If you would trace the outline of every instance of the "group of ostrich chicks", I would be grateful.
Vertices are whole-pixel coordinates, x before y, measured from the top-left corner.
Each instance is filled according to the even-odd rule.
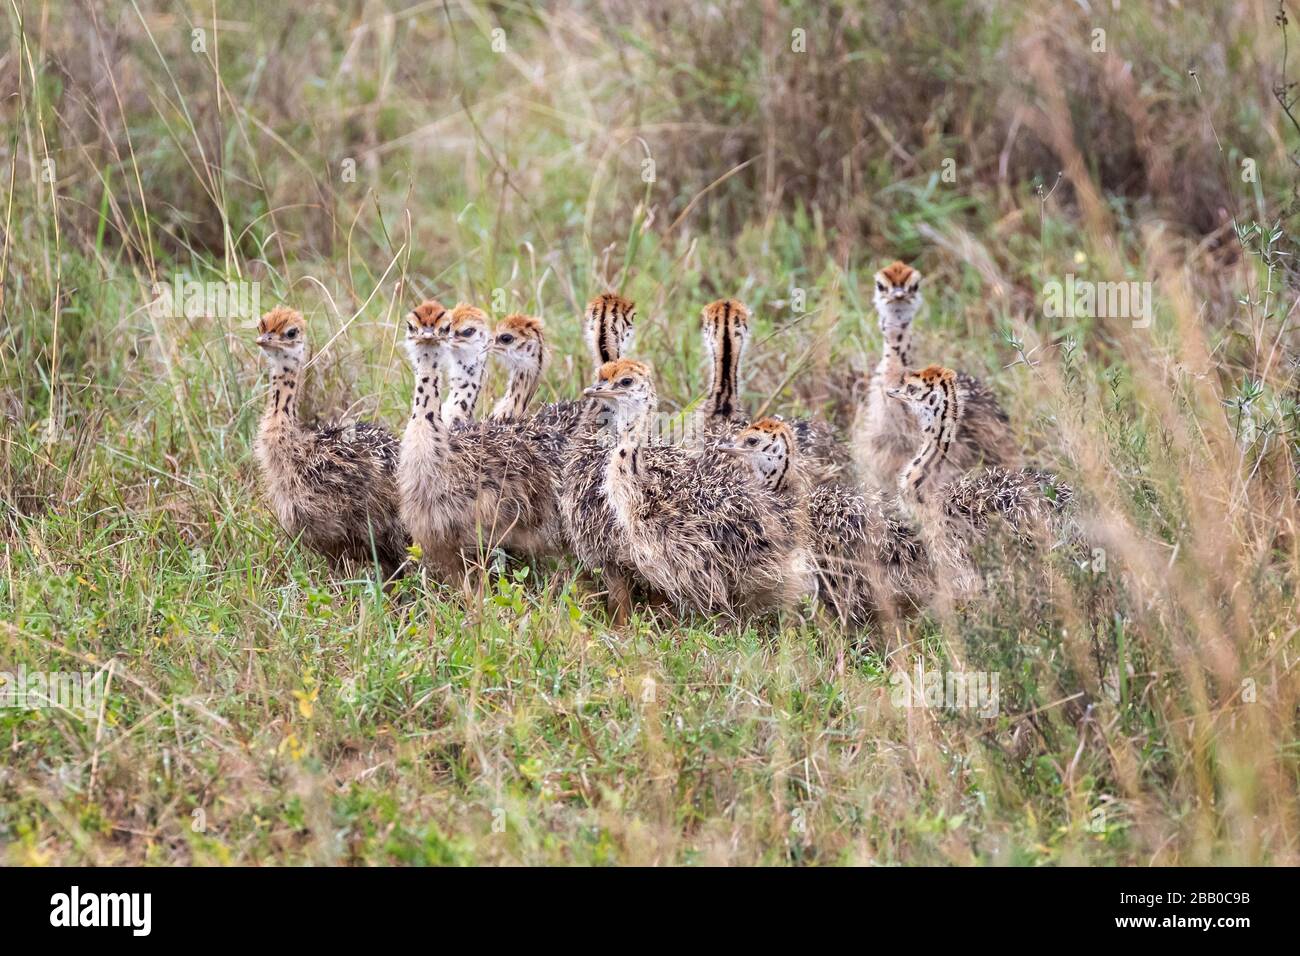
[[[741,364],[750,335],[750,311],[734,298],[715,302],[703,309],[702,334],[710,365],[710,386],[686,441],[667,441],[658,435],[656,384],[651,366],[626,356],[635,326],[636,306],[616,293],[592,299],[584,316],[585,341],[597,373],[582,397],[532,407],[547,356],[541,319],[513,313],[495,324],[477,307],[425,301],[406,316],[406,348],[414,376],[410,417],[401,438],[368,421],[311,427],[298,419],[298,401],[307,350],[303,315],[281,306],[261,317],[257,340],[270,368],[270,387],[254,451],[269,502],[286,533],[335,562],[376,565],[386,579],[401,574],[415,556],[441,582],[465,585],[485,556],[500,552],[527,560],[570,554],[603,588],[614,625],[626,623],[635,598],[675,611],[749,617],[818,603],[844,624],[855,626],[910,613],[943,594],[979,586],[972,551],[995,522],[1028,547],[1057,525],[1073,494],[1055,476],[1022,467],[1008,419],[991,390],[979,380],[936,364],[914,369],[911,326],[921,304],[920,273],[898,261],[875,275],[874,299],[884,351],[864,387],[850,443],[818,419],[746,418],[740,404]],[[506,390],[485,419],[474,414],[490,357],[509,370]]]

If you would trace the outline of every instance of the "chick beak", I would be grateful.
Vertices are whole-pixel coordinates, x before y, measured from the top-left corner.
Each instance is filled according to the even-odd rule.
[[[269,348],[274,346],[274,336],[270,333],[262,333],[257,336],[256,342],[259,347],[264,348]]]
[[[899,388],[894,387],[892,388],[888,388],[884,391],[888,397],[900,400],[904,397],[902,390]]]
[[[739,457],[743,454],[743,450],[733,443],[728,443],[717,446],[718,450],[725,455],[735,457]]]
[[[586,388],[583,393],[584,397],[600,400],[611,400],[617,397],[618,392],[606,386],[598,385],[593,385]]]

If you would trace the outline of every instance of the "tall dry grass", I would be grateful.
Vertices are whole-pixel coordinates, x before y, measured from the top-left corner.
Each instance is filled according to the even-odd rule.
[[[0,665],[114,667],[116,691],[103,721],[0,712],[12,759],[0,771],[0,837],[13,861],[1271,863],[1297,862],[1297,413],[1293,205],[1297,135],[1277,106],[1284,34],[1269,5],[880,4],[389,4],[370,0],[327,9],[265,6],[14,2],[5,11],[12,38],[0,53],[3,194],[4,332],[0,342],[4,611]],[[257,499],[247,443],[260,397],[256,361],[241,322],[154,314],[150,289],[178,274],[249,280],[309,313],[318,350],[309,388],[315,409],[400,419],[405,383],[395,352],[398,315],[416,296],[435,294],[545,313],[557,352],[546,390],[571,396],[584,377],[574,316],[592,291],[618,286],[643,304],[638,349],[656,363],[668,402],[681,407],[700,392],[695,314],[715,294],[742,294],[760,317],[748,394],[754,405],[847,413],[852,379],[876,349],[869,276],[885,257],[915,260],[928,278],[923,354],[987,376],[1000,391],[1031,457],[1077,485],[1094,563],[993,554],[988,598],[862,638],[800,623],[769,631],[642,617],[628,635],[610,635],[562,567],[501,578],[479,606],[407,587],[388,599],[363,585],[329,581],[312,556],[285,549]],[[999,672],[1004,710],[997,720],[891,705],[889,675],[919,659],[928,668]],[[1045,316],[1043,286],[1066,275],[1153,283],[1154,319]]]

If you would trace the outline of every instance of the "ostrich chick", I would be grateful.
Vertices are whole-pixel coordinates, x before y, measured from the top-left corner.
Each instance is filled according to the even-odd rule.
[[[625,539],[605,490],[605,461],[612,434],[613,414],[601,403],[590,398],[574,404],[579,412],[578,421],[563,452],[557,498],[567,543],[578,561],[589,573],[599,571],[607,593],[607,609],[615,626],[625,625],[631,610],[633,584],[639,580]],[[634,302],[607,292],[592,299],[584,313],[584,336],[597,367],[619,358],[632,337],[636,315]]]
[[[921,444],[897,479],[901,502],[915,516],[942,566],[946,566],[956,578],[958,592],[973,586],[974,569],[970,557],[972,547],[989,535],[995,518],[1022,545],[1032,544],[1044,530],[1075,535],[1061,518],[1075,496],[1072,489],[1055,475],[1034,469],[987,468],[944,483],[945,461],[958,442],[963,422],[962,394],[955,371],[934,365],[918,371],[904,371],[899,384],[887,390],[888,397],[902,403],[914,417],[921,432]]]
[[[450,342],[465,327],[477,327],[479,320],[471,311],[454,310],[449,323],[445,308],[431,300],[414,309],[407,321],[407,351],[415,373],[412,412],[403,436],[397,473],[402,517],[435,573],[447,579],[464,573],[462,553],[501,547],[535,557],[553,552],[559,530],[551,468],[524,434],[509,422],[469,422],[450,429],[443,421],[439,407],[442,385],[441,364]],[[486,352],[487,336],[476,337],[481,352]]]
[[[386,579],[398,574],[405,560],[407,537],[400,520],[395,480],[399,443],[384,427],[368,422],[338,423],[310,429],[299,421],[297,408],[306,353],[306,324],[300,312],[279,306],[260,318],[257,340],[270,370],[270,389],[254,445],[254,453],[267,498],[284,531],[337,564],[350,562],[377,563]]]
[[[750,338],[750,311],[740,300],[726,299],[711,303],[703,309],[701,327],[704,350],[709,359],[709,391],[697,412],[697,422],[708,446],[728,441],[735,432],[748,424],[749,420],[741,405],[739,396],[742,361]],[[832,481],[851,464],[850,451],[836,436],[831,425],[816,419],[798,418],[790,421],[804,465],[803,472],[814,483]]]
[[[501,319],[494,333],[491,351],[506,368],[509,376],[506,392],[493,408],[492,418],[522,418],[528,415],[528,409],[540,383],[547,356],[544,324],[540,318],[513,313]],[[604,294],[592,300],[584,317],[584,337],[594,370],[605,362],[621,356],[631,341],[635,308],[626,300],[613,294]],[[584,400],[566,399],[545,404],[531,415],[538,424],[546,428],[559,448],[564,448],[569,439],[584,428],[584,420],[594,403]]]
[[[710,613],[746,614],[791,608],[815,589],[812,565],[797,511],[772,492],[755,486],[735,463],[721,456],[693,454],[684,448],[653,444],[650,435],[658,400],[649,366],[624,359],[602,365],[596,383],[583,393],[605,404],[614,412],[617,438],[606,451],[604,490],[625,540],[628,555],[639,576],[680,607]]]
[[[892,488],[899,472],[911,458],[920,439],[918,426],[905,407],[892,400],[887,391],[898,384],[904,372],[913,366],[912,323],[923,303],[920,272],[901,262],[894,262],[875,275],[874,301],[883,343],[881,358],[867,384],[865,404],[860,408],[854,439],[857,470],[868,483],[883,490]],[[980,464],[1010,468],[1018,466],[1020,456],[1006,414],[991,389],[980,380],[957,371],[955,381],[965,409],[963,428],[943,462],[940,481],[950,480]]]
[[[494,329],[490,351],[505,367],[508,373],[508,380],[505,392],[494,406],[490,416],[494,419],[524,418],[540,384],[545,362],[545,348],[544,325],[540,318],[519,314],[511,314],[499,321]]]
[[[491,351],[509,371],[508,390],[493,410],[493,418],[515,421],[528,428],[536,447],[558,478],[554,493],[561,518],[564,541],[588,573],[600,572],[606,586],[608,607],[616,627],[625,623],[630,610],[632,585],[636,576],[619,545],[621,537],[603,491],[605,446],[601,442],[611,415],[592,399],[564,400],[547,404],[530,417],[527,411],[541,378],[546,355],[543,324],[539,318],[513,314],[500,321],[495,332]],[[623,297],[606,293],[593,298],[584,313],[583,332],[594,366],[620,356],[631,340],[636,307]]]
[[[439,321],[438,334],[446,340],[445,359],[449,381],[445,389],[441,412],[443,423],[449,426],[458,425],[471,421],[481,392],[487,364],[487,354],[491,343],[488,315],[479,308],[462,303],[443,314]]]
[[[831,609],[843,625],[861,626],[875,620],[909,613],[920,605],[932,585],[933,572],[924,544],[904,518],[877,492],[860,493],[840,483],[826,482],[811,487],[804,474],[794,430],[778,417],[757,420],[736,435],[734,442],[720,446],[720,450],[747,463],[760,485],[785,499],[791,508],[805,511],[808,540],[817,569],[819,600]]]

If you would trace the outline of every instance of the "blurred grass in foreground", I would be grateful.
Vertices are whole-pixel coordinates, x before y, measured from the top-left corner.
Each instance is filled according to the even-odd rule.
[[[1116,11],[1044,3],[812,4],[434,4],[263,5],[97,4],[66,1],[7,7],[3,159],[3,333],[0,348],[0,503],[4,508],[0,670],[112,669],[103,721],[48,711],[0,711],[0,853],[7,862],[1133,863],[1297,863],[1297,425],[1293,129],[1269,91],[1285,78],[1276,9],[1242,0],[1195,10],[1133,4]],[[1033,459],[1077,484],[1104,571],[1009,561],[983,602],[860,640],[806,622],[746,630],[641,617],[627,634],[611,634],[567,567],[508,572],[473,606],[408,581],[387,597],[365,582],[330,581],[318,559],[286,546],[258,497],[249,449],[263,384],[247,321],[175,318],[149,306],[173,278],[258,281],[264,307],[285,300],[311,317],[310,409],[400,421],[409,383],[397,349],[400,313],[425,294],[544,314],[555,353],[544,394],[574,395],[586,376],[576,315],[592,292],[618,287],[642,306],[637,352],[656,363],[665,401],[679,407],[699,396],[698,308],[723,293],[747,299],[760,321],[748,380],[750,404],[848,417],[849,373],[872,362],[871,273],[897,255],[927,274],[922,355],[987,377],[999,390]],[[890,676],[923,668],[998,673],[1000,716],[892,706]],[[1042,288],[1066,277],[1153,283],[1154,320],[1045,317]]]

